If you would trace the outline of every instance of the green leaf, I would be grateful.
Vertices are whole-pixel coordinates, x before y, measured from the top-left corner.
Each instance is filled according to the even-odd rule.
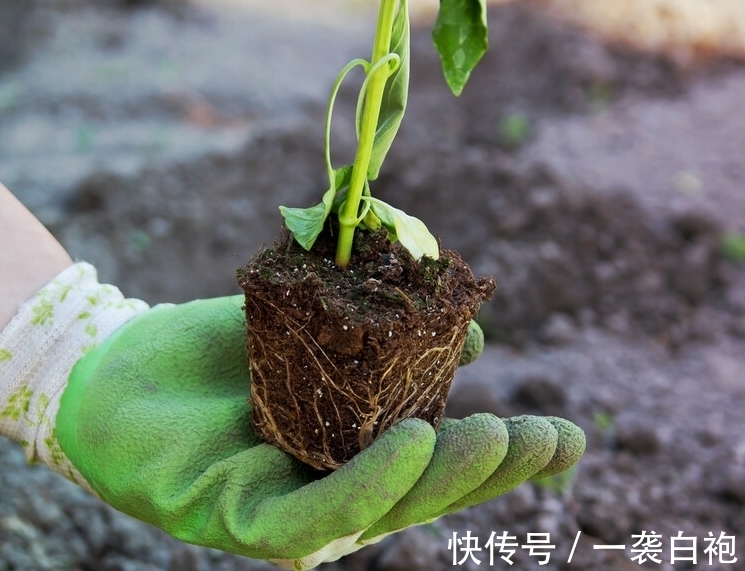
[[[378,199],[367,197],[371,204],[371,209],[374,214],[387,229],[392,240],[398,239],[414,258],[418,260],[424,255],[434,259],[439,259],[439,248],[436,238],[431,234],[422,221],[399,210]]]
[[[293,235],[295,239],[304,249],[309,250],[322,230],[325,220],[327,207],[325,201],[322,202],[312,207],[306,208],[300,208],[280,206],[280,211],[285,221],[286,226]]]
[[[348,165],[333,172],[331,188],[325,192],[322,198],[322,202],[309,208],[279,207],[287,227],[299,244],[306,250],[310,250],[323,229],[326,220],[334,206],[336,194],[339,190],[349,186],[352,168]]]
[[[410,24],[408,4],[407,0],[401,0],[392,30],[390,52],[399,56],[399,62],[397,67],[390,76],[386,84],[381,105],[376,133],[367,174],[368,180],[373,180],[377,178],[381,167],[401,124],[407,103],[410,68]],[[384,73],[383,69],[377,73]]]
[[[460,95],[472,71],[488,48],[488,30],[486,16],[486,0],[440,0],[440,8],[432,34],[434,43],[441,59],[445,79],[455,95]]]

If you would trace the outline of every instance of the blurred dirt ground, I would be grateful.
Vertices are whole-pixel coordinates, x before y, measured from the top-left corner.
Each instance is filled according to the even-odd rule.
[[[653,52],[665,52],[679,59],[686,60],[699,56],[726,55],[745,57],[745,4],[736,0],[627,0],[623,2],[608,2],[589,0],[541,0],[541,4],[554,15],[575,23],[595,32],[606,40],[619,41],[635,47]]]
[[[446,247],[458,249],[477,273],[495,275],[501,290],[479,316],[490,340],[483,358],[458,373],[447,412],[455,417],[486,410],[502,416],[530,413],[566,416],[586,429],[589,447],[577,469],[562,479],[523,486],[498,500],[405,532],[323,568],[354,571],[438,570],[454,567],[448,539],[471,530],[484,544],[491,532],[515,534],[522,545],[528,532],[549,532],[556,547],[547,566],[518,548],[513,568],[563,570],[632,569],[633,535],[653,531],[662,535],[661,569],[745,569],[745,265],[745,135],[742,3],[695,0],[624,3],[540,0],[490,5],[491,49],[459,100],[446,89],[426,28],[415,31],[412,44],[412,93],[401,133],[372,192],[426,221]],[[324,187],[322,124],[326,93],[337,71],[350,58],[368,53],[370,2],[264,3],[256,0],[150,1],[18,0],[0,3],[0,177],[53,231],[74,256],[95,263],[104,279],[151,303],[238,293],[233,272],[263,243],[271,243],[279,229],[278,204],[310,205]],[[268,569],[268,564],[185,545],[106,507],[42,467],[25,466],[19,447],[0,439],[0,570],[186,571]],[[353,88],[343,90],[333,129],[338,162],[353,141]],[[704,549],[708,533],[735,536],[737,564],[709,561]],[[697,538],[699,563],[673,561],[672,539],[679,532]],[[467,569],[510,568],[504,561],[463,562]],[[416,6],[423,24],[431,14],[432,1]],[[604,544],[626,544],[625,551],[595,550]],[[582,533],[571,563],[566,563],[578,530]]]

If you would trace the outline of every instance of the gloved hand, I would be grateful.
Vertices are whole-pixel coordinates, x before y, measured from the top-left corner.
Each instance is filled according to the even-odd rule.
[[[155,307],[132,318],[76,363],[62,391],[57,418],[37,424],[46,437],[36,447],[47,446],[52,452],[49,462],[117,509],[155,525],[185,541],[276,562],[289,569],[308,569],[380,540],[387,534],[496,497],[527,479],[557,473],[577,461],[584,448],[584,436],[578,428],[562,419],[523,417],[502,421],[490,414],[477,414],[462,420],[446,420],[437,434],[426,422],[410,419],[399,423],[343,467],[325,476],[260,440],[252,432],[248,410],[248,367],[245,359],[242,296]],[[22,414],[33,411],[30,398]]]

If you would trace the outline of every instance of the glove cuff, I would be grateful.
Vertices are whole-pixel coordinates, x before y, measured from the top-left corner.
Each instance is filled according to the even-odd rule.
[[[61,450],[56,437],[55,422],[61,396],[72,368],[79,359],[107,338],[124,323],[149,308],[144,301],[125,298],[116,287],[98,283],[96,269],[89,264],[82,262],[68,267],[24,304],[8,325],[0,333],[0,433],[21,444],[30,463],[41,462],[84,487],[88,487]]]

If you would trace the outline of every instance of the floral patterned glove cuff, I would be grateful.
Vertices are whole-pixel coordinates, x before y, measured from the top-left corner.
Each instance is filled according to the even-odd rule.
[[[65,456],[57,442],[55,427],[55,420],[61,396],[72,368],[81,357],[102,342],[127,321],[148,309],[148,305],[141,300],[126,299],[116,287],[98,284],[96,269],[89,264],[81,262],[67,268],[23,305],[8,325],[0,333],[0,433],[22,444],[29,462],[42,462],[69,479],[87,488],[85,481]]]

